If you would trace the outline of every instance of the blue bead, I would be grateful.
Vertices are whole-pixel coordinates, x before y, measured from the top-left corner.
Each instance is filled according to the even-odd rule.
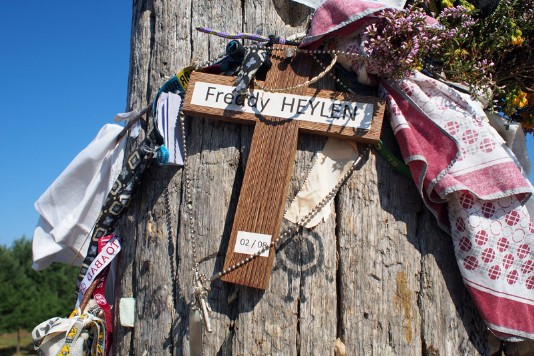
[[[159,146],[156,153],[156,157],[157,159],[159,164],[167,164],[169,161],[169,152],[167,148],[163,145]]]

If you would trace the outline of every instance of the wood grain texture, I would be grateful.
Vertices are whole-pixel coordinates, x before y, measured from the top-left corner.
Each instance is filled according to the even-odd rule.
[[[294,162],[299,128],[298,122],[269,117],[265,117],[255,125],[249,154],[248,162],[239,196],[238,204],[229,242],[224,265],[225,270],[236,263],[241,261],[248,256],[234,252],[238,231],[244,231],[270,235],[274,239],[278,238],[288,191],[288,185]],[[268,288],[275,252],[274,245],[269,252],[269,256],[256,258],[251,262],[223,277],[222,281],[263,289]],[[267,74],[266,83],[277,86],[292,86],[304,77],[309,77],[315,66],[313,62],[308,59],[301,63],[296,63],[298,68],[288,68],[283,71],[279,70],[280,61],[273,59],[272,68]],[[303,93],[303,89],[295,92],[297,94]]]
[[[287,122],[282,125],[272,125],[264,123],[259,123],[255,126],[250,151],[247,167],[240,192],[236,213],[226,255],[224,268],[226,270],[250,255],[235,252],[238,232],[249,232],[269,235],[273,240],[278,237],[288,189],[288,185],[296,151],[298,134],[298,125],[294,122]],[[275,251],[273,246],[269,252],[268,257],[258,257],[244,266],[226,275],[221,280],[260,289],[267,289],[269,283]]]
[[[335,344],[344,346],[346,355],[490,355],[499,350],[501,344],[488,334],[460,278],[449,236],[437,228],[434,218],[423,205],[413,184],[372,153],[335,198],[333,214],[313,230],[308,230],[281,244],[277,251],[269,288],[265,291],[214,281],[209,296],[214,333],[204,333],[204,355],[334,355]],[[120,233],[124,241],[120,259],[115,306],[121,297],[136,297],[136,324],[134,328],[123,328],[118,323],[114,335],[114,355],[189,355],[187,324],[193,261],[188,209],[191,205],[201,273],[210,274],[221,271],[251,146],[253,127],[192,117],[187,120],[188,159],[191,181],[191,201],[186,201],[183,190],[183,170],[153,165],[146,174],[121,224]],[[213,58],[224,50],[227,41],[193,31],[195,26],[206,26],[231,32],[249,31],[286,36],[304,30],[308,8],[281,0],[207,1],[134,0],[133,9],[128,109],[140,109],[146,105],[166,78],[193,61]],[[285,207],[303,183],[318,151],[323,147],[326,138],[303,134],[299,139]],[[391,131],[386,123],[381,137],[389,149],[397,149]],[[529,351],[528,345],[517,351],[508,343],[509,354]],[[317,86],[333,89],[327,80],[321,80]]]

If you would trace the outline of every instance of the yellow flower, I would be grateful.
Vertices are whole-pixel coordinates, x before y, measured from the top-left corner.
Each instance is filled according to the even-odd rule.
[[[522,45],[522,44],[524,40],[522,36],[522,32],[520,28],[516,27],[513,32],[512,36],[511,37],[511,44],[514,45]]]
[[[459,5],[463,6],[471,12],[473,12],[475,10],[475,6],[468,1],[464,0],[459,0]]]
[[[517,95],[512,99],[512,104],[517,107],[520,108],[522,108],[528,105],[527,93],[523,92],[524,91],[519,90]]]
[[[441,0],[441,3],[444,8],[450,8],[454,6],[454,1],[448,0]]]
[[[524,40],[522,37],[518,37],[512,36],[512,39],[511,44],[514,45],[522,45],[522,44]]]
[[[464,49],[456,49],[454,52],[454,56],[457,58],[461,58],[463,59],[467,57],[469,53]]]

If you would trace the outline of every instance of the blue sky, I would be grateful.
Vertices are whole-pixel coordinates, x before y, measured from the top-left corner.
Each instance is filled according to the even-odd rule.
[[[23,235],[31,237],[38,218],[33,206],[35,201],[78,153],[92,140],[103,125],[112,121],[115,113],[126,110],[126,101],[132,4],[131,0],[109,1],[100,0],[86,1],[7,1],[2,3],[0,26],[0,94],[1,111],[0,144],[3,154],[0,178],[0,244],[9,245],[12,240]]]
[[[9,245],[14,239],[24,235],[31,237],[38,218],[32,205],[75,156],[91,141],[102,126],[112,121],[115,114],[126,109],[127,80],[129,65],[129,47],[131,23],[131,0],[111,1],[98,0],[88,1],[60,1],[48,2],[36,1],[3,1],[0,25],[0,94],[1,112],[0,145],[3,155],[0,178],[0,244]],[[534,143],[528,138],[530,156],[534,158]]]

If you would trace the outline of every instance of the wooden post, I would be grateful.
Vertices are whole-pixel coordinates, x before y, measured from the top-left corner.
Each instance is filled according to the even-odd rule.
[[[217,282],[212,283],[208,300],[212,310],[213,333],[204,335],[204,355],[341,355],[344,348],[346,355],[404,355],[491,354],[499,349],[500,343],[489,336],[462,282],[455,260],[451,238],[437,227],[434,217],[424,207],[413,183],[397,173],[382,159],[372,154],[364,166],[353,175],[335,199],[334,211],[328,220],[279,248],[269,288],[265,291]],[[193,204],[200,270],[209,275],[223,268],[226,245],[221,243],[222,236],[229,236],[251,144],[252,128],[243,125],[196,118],[192,123],[187,135],[191,167],[191,203],[184,200],[182,169],[153,165],[145,175],[121,224],[120,233],[124,241],[119,263],[115,305],[117,309],[121,297],[136,297],[135,328],[121,327],[117,315],[113,352],[118,355],[189,355],[188,320],[193,261],[191,242],[184,231],[189,227],[184,212],[188,203]],[[128,109],[140,109],[150,101],[167,76],[197,60],[211,59],[224,50],[227,41],[195,32],[194,26],[207,26],[229,32],[256,32],[286,36],[303,31],[309,10],[304,6],[280,0],[240,1],[210,1],[134,0],[133,9]],[[288,196],[293,197],[305,180],[308,169],[326,139],[303,134],[298,143]],[[397,146],[386,123],[381,138],[390,149]]]

